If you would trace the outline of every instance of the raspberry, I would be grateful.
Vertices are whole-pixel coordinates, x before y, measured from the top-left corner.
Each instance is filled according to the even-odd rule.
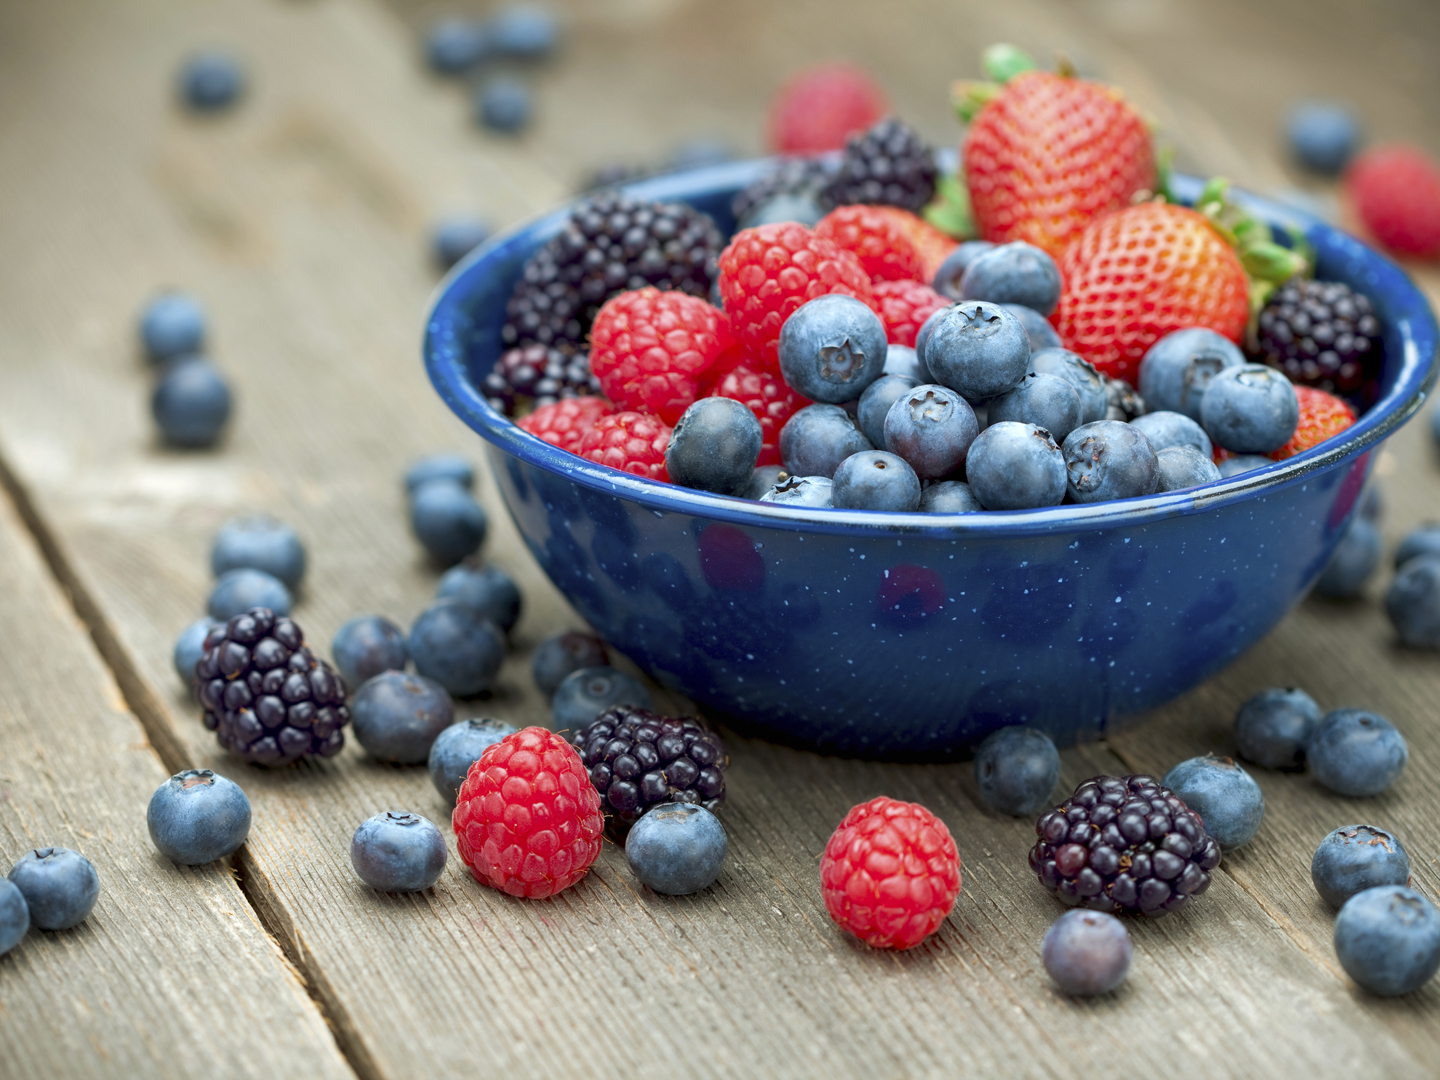
[[[873,282],[916,279],[923,272],[918,253],[898,224],[874,207],[862,205],[846,205],[831,211],[815,227],[815,235],[832,240],[837,246],[854,253]]]
[[[735,338],[766,370],[779,371],[777,342],[783,321],[807,300],[834,293],[852,296],[873,307],[871,280],[855,255],[797,223],[777,223],[739,231],[720,256],[720,290]]]
[[[1361,219],[1383,246],[1402,254],[1431,258],[1440,256],[1440,169],[1426,154],[1412,147],[1394,145],[1378,147],[1363,153],[1348,169],[1344,181]]]
[[[604,397],[584,396],[564,399],[539,408],[517,422],[518,426],[535,436],[570,453],[578,454],[583,437],[598,420],[613,413],[613,407]]]
[[[873,209],[896,224],[910,241],[920,259],[922,272],[917,277],[924,282],[932,281],[940,266],[958,245],[957,241],[917,215],[899,207],[889,206],[878,206]]]
[[[1295,431],[1288,443],[1268,456],[1278,461],[1301,453],[1338,434],[1356,422],[1355,412],[1347,402],[1324,391],[1298,384],[1295,389],[1299,402],[1299,420]]]
[[[880,796],[849,811],[828,842],[820,867],[823,898],[828,911],[839,925],[874,947],[907,949],[918,944],[938,928],[952,908],[961,887],[961,865],[954,841],[944,823],[922,806]]]
[[[672,426],[697,397],[697,378],[729,344],[729,325],[724,313],[702,300],[679,292],[666,292],[649,287],[619,294],[604,305],[596,316],[591,335],[591,365],[606,395],[620,408],[651,412]]]
[[[812,153],[842,149],[851,133],[863,131],[882,117],[887,107],[883,93],[867,73],[860,69],[843,63],[833,63],[810,68],[793,77],[781,90],[772,105],[769,121],[769,139],[772,149],[779,153]]]
[[[578,452],[579,456],[616,469],[661,482],[669,482],[664,459],[672,429],[656,418],[639,412],[625,411],[602,417],[583,435]]]
[[[950,301],[922,282],[911,280],[907,281],[885,281],[875,284],[874,293],[877,308],[885,325],[888,342],[913,347],[919,330],[929,316],[939,309],[949,306]]]
[[[730,367],[715,384],[711,396],[727,397],[745,404],[760,421],[763,439],[757,466],[781,464],[778,442],[780,430],[798,410],[812,403],[791,389],[779,375],[743,360]]]
[[[508,894],[536,899],[551,896],[580,881],[599,854],[604,825],[600,800],[577,753],[559,735],[539,727],[527,727],[490,746],[471,767],[460,789],[452,820],[460,857],[477,879]]]

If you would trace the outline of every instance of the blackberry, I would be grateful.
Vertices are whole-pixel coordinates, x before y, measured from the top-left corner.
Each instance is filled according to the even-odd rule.
[[[1379,345],[1380,327],[1369,298],[1342,283],[1293,279],[1274,292],[1258,315],[1258,352],[1264,362],[1281,370],[1293,382],[1340,394],[1353,394],[1378,375],[1382,357]]]
[[[265,608],[253,608],[212,629],[206,640],[205,651],[196,668],[197,693],[205,710],[204,727],[217,733],[219,744],[249,762],[266,765],[284,765],[307,755],[331,757],[344,745],[343,729],[350,719],[345,681],[324,661],[317,658],[306,645],[298,624]]]
[[[1134,910],[1155,918],[1174,910],[1209,887],[1211,870],[1220,862],[1221,852],[1215,840],[1207,834],[1199,816],[1150,775],[1098,776],[1080,784],[1070,798],[1040,817],[1036,829],[1039,839],[1028,858],[1042,885],[1067,905],[1115,913]]]
[[[572,355],[581,352],[596,312],[605,301],[622,291],[650,286],[679,290],[702,298],[708,296],[717,273],[717,259],[724,240],[710,217],[684,204],[642,202],[616,191],[604,191],[580,203],[564,228],[529,259],[509,300],[502,338],[507,348],[538,344]]]
[[[626,829],[652,807],[666,803],[687,803],[713,810],[723,801],[725,795],[723,770],[729,761],[720,738],[692,718],[668,718],[632,705],[616,705],[603,712],[590,724],[570,736],[611,819]]]
[[[851,136],[841,157],[838,170],[823,192],[823,200],[831,206],[854,204],[877,204],[897,206],[918,213],[935,197],[937,172],[933,151],[910,126],[895,117],[886,117],[864,132]]]
[[[567,353],[535,343],[506,350],[483,382],[483,390],[491,407],[513,416],[523,404],[537,409],[564,398],[601,394],[599,379],[591,372],[588,352]]]
[[[754,181],[734,197],[731,207],[737,221],[743,224],[757,207],[779,196],[803,196],[820,200],[821,193],[835,176],[837,163],[833,159],[808,157],[788,157],[780,160],[774,169]]]

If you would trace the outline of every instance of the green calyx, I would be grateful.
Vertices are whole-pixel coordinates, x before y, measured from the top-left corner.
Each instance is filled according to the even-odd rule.
[[[1038,65],[1030,55],[1015,46],[1003,43],[997,43],[986,48],[982,54],[982,67],[989,79],[1002,85],[1021,73],[1037,69]]]
[[[1296,276],[1311,277],[1314,271],[1315,253],[1302,234],[1294,230],[1288,230],[1289,247],[1278,243],[1270,226],[1228,199],[1230,182],[1222,178],[1213,178],[1206,184],[1194,208],[1207,219],[1213,229],[1235,249],[1250,280],[1250,306],[1253,320],[1275,289]]]
[[[958,116],[963,122],[968,123],[989,103],[999,96],[1003,88],[999,82],[961,80],[954,83],[951,90],[952,104]]]
[[[976,232],[972,210],[967,188],[960,178],[954,175],[942,175],[937,180],[935,198],[924,209],[922,215],[927,222],[954,239],[961,240],[975,238]]]

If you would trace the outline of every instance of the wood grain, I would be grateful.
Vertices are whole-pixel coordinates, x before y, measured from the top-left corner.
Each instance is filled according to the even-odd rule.
[[[942,94],[985,42],[1005,36],[1043,52],[1058,47],[1120,82],[1168,123],[1196,169],[1224,168],[1257,187],[1292,179],[1268,152],[1273,112],[1323,64],[1366,77],[1387,71],[1385,47],[1405,35],[1386,18],[1355,41],[1330,41],[1302,18],[1269,76],[1240,61],[1261,50],[1278,17],[1227,4],[1213,21],[1176,4],[1060,3],[865,5],[716,5],[670,0],[575,6],[566,61],[534,73],[541,119],[533,134],[510,141],[470,131],[462,89],[419,73],[414,35],[385,8],[358,0],[95,8],[63,0],[0,11],[0,141],[0,235],[10,256],[0,267],[0,443],[53,563],[168,763],[236,767],[218,753],[168,667],[172,639],[204,603],[209,536],[231,514],[263,509],[293,521],[310,544],[312,567],[296,615],[322,649],[345,618],[373,610],[407,623],[427,602],[437,577],[407,536],[398,473],[423,451],[476,448],[425,383],[416,347],[431,274],[422,229],[431,216],[469,204],[510,222],[555,202],[585,168],[627,153],[657,157],[680,136],[707,129],[755,149],[765,100],[805,39],[819,55],[851,55],[879,71],[900,110],[937,141],[956,137]],[[317,994],[351,1065],[361,1076],[532,1075],[816,1074],[1073,1076],[1124,1067],[1218,1075],[1426,1076],[1434,1059],[1433,992],[1396,1004],[1359,999],[1338,972],[1294,873],[1312,808],[1277,809],[1254,855],[1237,854],[1201,903],[1165,921],[1132,923],[1138,959],[1124,991],[1080,1004],[1056,995],[1038,965],[1038,939],[1057,912],[1024,866],[1032,826],[980,810],[967,767],[874,766],[736,740],[725,817],[733,852],[719,884],[695,898],[663,898],[638,888],[611,846],[584,884],[550,901],[526,904],[479,887],[454,859],[434,891],[403,897],[377,895],[354,880],[346,850],[356,824],[387,807],[446,817],[422,769],[381,766],[350,747],[337,760],[273,773],[242,769],[258,815],[240,864],[250,901]],[[966,864],[966,885],[955,913],[932,942],[903,956],[869,952],[834,929],[819,900],[817,861],[828,833],[849,805],[882,792],[925,802],[951,826]],[[237,422],[218,452],[181,455],[155,447],[144,409],[149,377],[133,346],[133,312],[162,283],[195,290],[213,315],[213,354],[238,387]],[[494,696],[464,708],[528,724],[547,715],[528,678],[528,648],[575,617],[535,568],[485,484],[493,525],[488,555],[520,580],[528,605]],[[1066,779],[1190,756],[1203,694],[1244,696],[1251,658],[1115,746],[1066,752]],[[199,122],[177,115],[166,100],[175,59],[198,42],[229,44],[251,62],[255,90],[235,115]],[[1335,678],[1375,658],[1343,649],[1351,633],[1338,625],[1324,660]],[[1437,773],[1416,745],[1409,790],[1434,793]],[[1424,701],[1429,669],[1382,661]],[[1276,634],[1329,641],[1305,609]],[[1404,94],[1362,79],[1358,90],[1375,109]],[[1432,86],[1433,69],[1407,70],[1401,91]],[[1428,138],[1433,120],[1410,111],[1401,130]],[[1226,52],[1232,22],[1253,36],[1239,52]],[[1181,60],[1194,49],[1224,63]]]

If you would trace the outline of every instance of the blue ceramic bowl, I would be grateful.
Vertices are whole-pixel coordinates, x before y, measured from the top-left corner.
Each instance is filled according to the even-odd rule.
[[[1424,298],[1398,267],[1346,234],[1256,199],[1250,205],[1272,221],[1301,227],[1318,252],[1320,276],[1349,283],[1372,297],[1385,331],[1381,400],[1345,435],[1290,460],[1199,489],[1102,504],[967,515],[886,514],[860,511],[804,512],[655,483],[583,461],[529,435],[487,406],[477,388],[499,354],[505,302],[527,256],[563,226],[563,209],[487,243],[447,277],[430,312],[424,347],[429,375],[446,403],[485,440],[499,489],[529,549],[555,584],[594,629],[659,680],[746,731],[819,750],[870,757],[935,758],[966,750],[998,726],[1025,723],[1043,728],[1063,744],[1091,738],[1172,699],[1226,665],[1266,633],[1302,598],[1325,564],[1355,507],[1375,447],[1417,411],[1435,379],[1436,322]],[[733,229],[729,199],[765,165],[748,161],[635,184],[636,196],[687,201]],[[1181,195],[1195,196],[1200,185],[1181,178]]]

